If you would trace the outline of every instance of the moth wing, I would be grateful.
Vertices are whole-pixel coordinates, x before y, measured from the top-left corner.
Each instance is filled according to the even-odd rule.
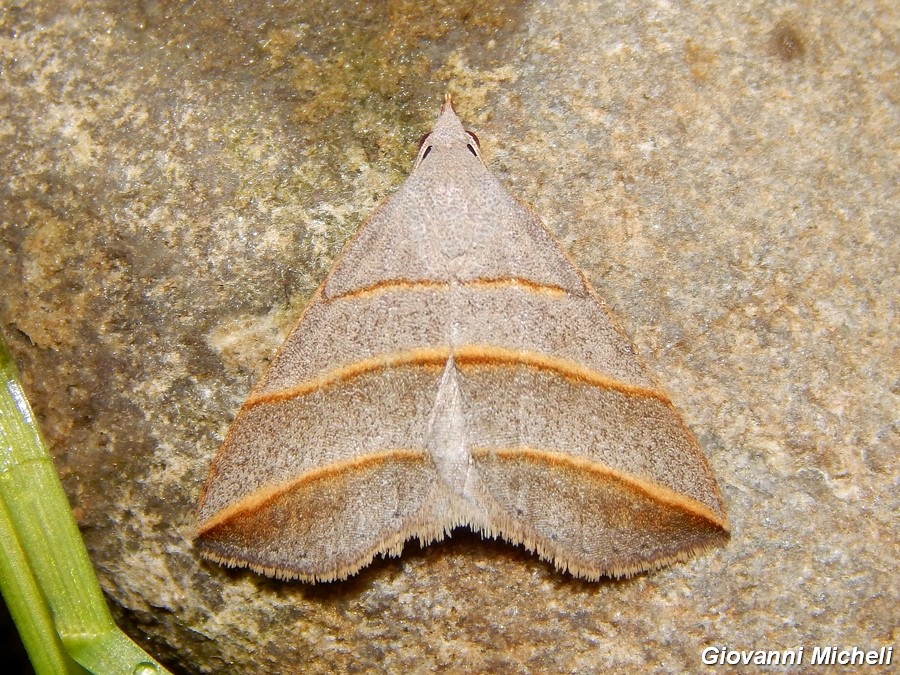
[[[344,578],[368,564],[377,554],[398,555],[405,540],[416,535],[428,540],[442,537],[445,530],[431,510],[437,499],[434,470],[422,452],[396,451],[367,456],[356,462],[329,466],[262,494],[202,526],[197,544],[206,557],[228,565],[248,566],[256,571],[281,578],[297,578],[309,581],[327,581]]]
[[[328,300],[318,292],[233,423],[211,467],[198,507],[196,545],[203,556],[230,566],[246,566],[272,576],[313,581],[344,578],[370,562],[378,554],[398,554],[405,540],[416,536],[425,542],[440,538],[454,525],[444,489],[426,449],[427,427],[447,353],[431,353],[427,348],[443,329],[441,315],[426,321],[413,307],[398,310],[392,295],[371,299],[362,294]]]
[[[725,541],[728,528],[721,497],[705,458],[674,408],[586,282],[539,222],[509,195],[469,151],[464,130],[449,107],[431,135],[441,143],[351,241],[235,421],[211,469],[198,510],[198,545],[206,557],[282,577],[323,580],[347,577],[380,553],[396,553],[407,538],[436,539],[461,522],[524,544],[579,576],[623,575],[660,566]],[[458,438],[431,437],[442,371],[451,367],[459,387]],[[472,482],[457,479],[463,463],[442,461],[464,449],[471,454]]]
[[[526,286],[462,291],[483,293],[478,306],[497,305],[495,316],[505,319],[491,324],[489,332],[480,327],[476,313],[459,320],[458,334],[472,338],[455,347],[455,360],[468,419],[468,437],[480,491],[478,499],[489,520],[485,530],[524,545],[579,577],[626,576],[681,560],[727,541],[729,528],[721,495],[705,456],[672,403],[634,353],[629,341],[613,324],[594,294],[553,296]]]
[[[524,545],[560,568],[580,577],[595,580],[603,576],[627,576],[690,558],[699,553],[724,543],[729,536],[722,515],[676,493],[567,454],[518,448],[505,451],[483,451],[475,461],[488,497],[483,503],[490,516],[490,532]]]

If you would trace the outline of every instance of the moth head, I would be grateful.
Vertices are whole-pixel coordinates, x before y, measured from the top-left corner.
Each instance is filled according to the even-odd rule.
[[[473,157],[483,164],[479,141],[475,134],[465,129],[456,114],[448,96],[442,107],[442,111],[432,131],[422,136],[415,168],[439,155],[453,154]]]

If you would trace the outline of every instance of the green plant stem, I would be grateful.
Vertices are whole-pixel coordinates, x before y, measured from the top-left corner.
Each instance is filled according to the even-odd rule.
[[[0,335],[0,498],[10,535],[4,534],[4,561],[0,571],[4,596],[38,673],[72,672],[71,665],[52,646],[58,642],[72,659],[93,673],[163,673],[164,669],[115,627],[63,490],[37,426],[5,343]],[[57,639],[48,638],[48,617],[51,621]]]

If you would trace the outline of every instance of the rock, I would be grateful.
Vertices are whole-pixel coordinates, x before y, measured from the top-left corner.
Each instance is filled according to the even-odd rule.
[[[438,11],[410,1],[378,5],[318,2],[274,8],[197,3],[111,6],[10,3],[0,18],[0,159],[0,323],[15,353],[103,586],[125,631],[180,672],[501,671],[697,670],[705,646],[776,650],[824,645],[873,649],[893,645],[898,617],[896,308],[898,192],[895,13],[819,4],[788,14],[765,3],[684,8],[638,3],[452,4]],[[478,133],[490,167],[540,216],[609,303],[698,435],[724,491],[734,532],[727,549],[626,581],[578,582],[522,550],[459,531],[449,541],[378,562],[350,581],[316,586],[279,582],[201,562],[190,546],[196,500],[211,460],[234,414],[348,237],[411,168],[418,138],[433,121],[445,90],[453,92],[459,115]]]

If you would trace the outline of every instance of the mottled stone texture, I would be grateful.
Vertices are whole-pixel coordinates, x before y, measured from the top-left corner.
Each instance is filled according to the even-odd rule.
[[[898,622],[898,317],[898,16],[896,3],[715,3],[702,7],[637,2],[475,3],[304,3],[32,2],[7,1],[0,10],[0,325],[12,345],[102,583],[123,627],[156,655],[185,672],[428,671],[440,668],[485,671],[695,670],[705,645],[776,649],[822,644],[875,647],[894,644]],[[735,532],[727,549],[629,581],[576,582],[521,550],[460,532],[447,542],[378,562],[349,582],[316,586],[282,583],[200,562],[189,542],[198,490],[231,418],[350,233],[410,169],[418,136],[430,127],[446,89],[454,93],[460,115],[480,137],[491,168],[538,213],[607,299],[697,433],[723,488]]]

